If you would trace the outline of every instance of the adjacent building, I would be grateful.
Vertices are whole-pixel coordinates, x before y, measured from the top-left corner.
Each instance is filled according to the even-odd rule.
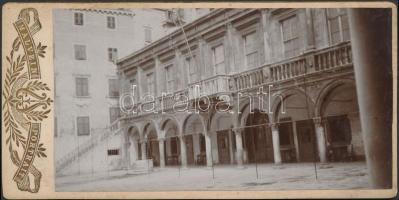
[[[57,174],[64,174],[83,173],[108,170],[120,167],[120,139],[107,133],[117,128],[115,121],[120,115],[119,103],[120,85],[118,80],[116,63],[118,59],[149,45],[163,36],[177,29],[179,25],[185,24],[206,13],[208,9],[195,9],[187,10],[175,9],[171,10],[159,9],[57,9],[53,11],[55,88],[55,155]],[[171,13],[179,13],[178,18],[173,18]]]

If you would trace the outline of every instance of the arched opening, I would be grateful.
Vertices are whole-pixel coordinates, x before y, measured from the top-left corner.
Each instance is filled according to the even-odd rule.
[[[187,164],[190,165],[206,165],[206,151],[205,136],[203,135],[204,127],[201,120],[199,115],[193,114],[189,116],[188,116],[185,121],[183,127],[183,134],[185,138],[186,142]]]
[[[180,142],[177,124],[172,121],[173,120],[167,119],[163,124],[161,128],[161,129],[165,131],[164,151],[165,155],[165,165],[168,166],[175,166],[180,164],[181,155]]]
[[[130,157],[131,155],[130,161],[133,162],[139,160],[143,159],[142,158],[141,148],[140,137],[139,131],[137,127],[130,127],[128,130],[129,139],[131,144],[130,149]]]
[[[320,115],[324,119],[324,126],[326,131],[327,149],[329,161],[340,161],[356,159],[364,159],[364,151],[363,142],[361,136],[361,129],[358,111],[358,107],[355,84],[341,83],[330,89],[322,100],[320,111]]]
[[[318,159],[317,152],[315,128],[314,129],[313,116],[314,104],[305,94],[297,91],[293,91],[291,92],[287,92],[283,101],[279,103],[275,112],[275,120],[278,124],[281,157],[283,162],[292,162],[296,161],[307,162],[311,162]]]
[[[149,123],[144,128],[145,137],[146,141],[146,153],[147,159],[152,159],[154,167],[155,166],[160,166],[160,156],[159,149],[158,138],[156,130],[153,124]]]
[[[212,116],[211,128],[211,135],[212,153],[213,161],[218,164],[233,164],[235,161],[235,153],[236,149],[235,138],[232,129],[233,127],[232,114],[224,112],[216,113]]]
[[[262,163],[273,162],[273,148],[272,137],[270,129],[268,125],[269,121],[266,113],[262,113],[259,109],[255,109],[247,115],[243,137],[243,147],[246,153],[246,159],[243,159],[250,163]]]

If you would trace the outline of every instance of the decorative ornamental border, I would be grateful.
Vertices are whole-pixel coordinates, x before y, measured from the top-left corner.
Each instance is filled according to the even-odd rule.
[[[35,157],[43,158],[47,157],[45,153],[46,149],[43,143],[40,143],[41,123],[47,118],[51,110],[50,105],[54,102],[50,97],[50,89],[47,84],[41,81],[42,77],[40,67],[39,57],[44,58],[46,46],[40,42],[36,46],[33,36],[41,30],[41,25],[38,12],[35,8],[25,8],[20,11],[18,18],[13,24],[18,34],[13,43],[12,48],[9,54],[6,58],[8,63],[4,67],[6,68],[3,91],[2,93],[4,100],[2,107],[3,111],[3,119],[6,137],[6,144],[10,153],[10,159],[18,168],[14,175],[13,179],[16,183],[19,190],[34,193],[39,191],[42,174],[33,164]],[[29,174],[32,174],[34,178],[34,187],[30,186]],[[19,158],[22,151],[22,159]],[[22,46],[22,51],[19,47]]]

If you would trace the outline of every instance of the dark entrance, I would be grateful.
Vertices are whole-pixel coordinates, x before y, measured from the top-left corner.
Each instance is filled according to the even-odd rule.
[[[189,135],[185,136],[186,147],[187,159],[187,163],[188,165],[192,165],[195,164],[194,156],[193,141],[193,137],[192,135]]]
[[[301,162],[313,162],[317,156],[315,140],[315,134],[314,125],[312,120],[304,120],[302,121],[298,121],[297,120],[296,125],[298,140],[299,152],[300,158],[299,158]]]
[[[219,131],[221,132],[217,132],[217,141],[218,149],[219,163],[222,164],[229,164],[230,162],[230,155],[229,136],[229,132],[227,131]]]
[[[344,161],[352,159],[352,155],[351,142],[352,139],[350,122],[346,115],[341,115],[339,116],[335,116],[327,117],[328,139],[330,144],[329,149],[329,161]]]
[[[270,129],[267,125],[268,121],[267,115],[256,110],[254,112],[249,114],[246,123],[247,128],[245,128],[243,136],[244,148],[247,152],[248,163],[263,162],[273,162],[273,153],[272,138]],[[261,126],[255,126],[259,124]]]

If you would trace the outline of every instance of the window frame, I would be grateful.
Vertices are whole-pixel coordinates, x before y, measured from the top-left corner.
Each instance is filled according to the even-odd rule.
[[[77,116],[76,119],[76,132],[77,136],[89,136],[91,135],[90,120],[90,116],[88,115],[80,115],[82,116]],[[81,134],[79,130],[80,130],[79,127],[80,127],[79,124],[79,118],[87,118],[88,122],[88,133]]]
[[[117,26],[116,23],[117,25],[116,17],[114,16],[108,16],[110,15],[106,16],[106,19],[107,29],[115,30]],[[113,19],[113,27],[110,27],[110,23],[109,19]]]
[[[114,98],[118,98],[120,95],[120,90],[119,92],[120,84],[119,79],[115,78],[109,78],[108,81],[108,97]],[[114,89],[117,89],[114,91],[112,91],[111,83],[112,81],[116,81],[112,84],[116,84]],[[114,93],[117,93],[117,95],[112,94]]]
[[[350,34],[348,40],[344,40],[344,33],[342,20],[343,16],[349,17],[348,16],[348,14],[345,8],[327,8],[325,9],[325,13],[327,24],[328,34],[329,40],[329,44],[332,45],[336,45],[345,42],[350,41]],[[335,19],[335,17],[338,21],[338,29],[340,40],[334,43],[332,36],[331,20]],[[330,9],[336,9],[337,11],[337,16],[333,17],[330,17],[330,12],[329,14]],[[348,27],[348,33],[350,28],[350,27]],[[346,20],[348,20],[348,24],[349,23],[349,19]],[[349,26],[349,24],[347,25]]]
[[[174,75],[175,67],[173,63],[169,63],[164,65],[165,76],[166,86],[166,92],[169,93],[173,93],[176,89],[176,80]],[[170,70],[172,71],[169,71]],[[173,85],[170,85],[171,84]]]
[[[85,19],[84,14],[83,12],[74,12],[73,17],[73,22],[74,26],[84,26],[84,17]],[[81,24],[77,24],[76,21],[77,23],[77,17],[75,16],[80,15],[81,15]]]
[[[90,95],[89,78],[88,76],[78,75],[80,76],[75,76],[75,96],[78,98],[86,98],[90,97]],[[78,94],[78,79],[86,79],[87,81],[87,95],[81,94],[83,95]],[[84,93],[83,91],[82,93]]]
[[[87,51],[87,45],[83,44],[73,44],[73,56],[74,60],[79,61],[84,61],[88,60]],[[79,47],[83,47],[84,58],[78,58],[78,53],[77,55],[78,47],[81,48]]]
[[[150,95],[155,96],[155,72],[151,71],[152,72],[149,72],[145,74],[146,78],[147,90],[147,95]],[[152,76],[151,81],[151,85],[152,87],[150,87],[150,83],[148,80],[149,80],[149,76]],[[151,92],[150,88],[153,90]]]
[[[148,26],[144,26],[144,43],[147,44],[152,43],[153,40],[151,39],[153,39],[152,34],[152,27]],[[147,37],[147,31],[149,31],[149,40]]]
[[[212,65],[214,73],[215,76],[220,75],[222,75],[226,73],[226,65],[225,67],[226,59],[226,55],[225,46],[223,42],[215,44],[211,47],[212,61]],[[218,47],[222,47],[223,53],[223,61],[221,62],[216,63],[217,56],[216,55],[216,50]],[[219,74],[218,71],[218,70],[220,66],[223,66],[223,72]]]
[[[256,44],[256,41],[261,38],[259,38],[259,33],[257,29],[251,29],[248,31],[243,33],[242,35],[244,54],[244,60],[246,68],[254,68],[258,66],[259,64],[259,48]],[[253,49],[253,51],[249,52],[247,50],[247,42],[246,37],[252,34],[253,34],[254,34]],[[248,56],[254,54],[255,54],[255,59],[254,66],[249,66],[248,63]]]
[[[283,55],[287,58],[291,58],[300,55],[300,45],[297,46],[295,51],[298,51],[291,55],[287,55],[287,51],[286,44],[289,42],[294,42],[296,39],[299,43],[300,39],[300,35],[298,34],[295,35],[295,37],[291,36],[291,38],[287,39],[285,39],[284,28],[283,29],[284,23],[284,21],[293,19],[294,17],[296,21],[296,23],[298,26],[300,21],[298,18],[298,14],[295,12],[293,13],[292,13],[279,20],[281,35],[282,43]],[[298,33],[298,31],[293,31],[291,30],[292,33]],[[293,51],[293,49],[290,49],[290,51]],[[296,28],[298,28],[297,26]]]
[[[107,50],[108,57],[108,61],[113,63],[117,63],[116,62],[118,58],[118,49],[113,47],[109,47]]]

